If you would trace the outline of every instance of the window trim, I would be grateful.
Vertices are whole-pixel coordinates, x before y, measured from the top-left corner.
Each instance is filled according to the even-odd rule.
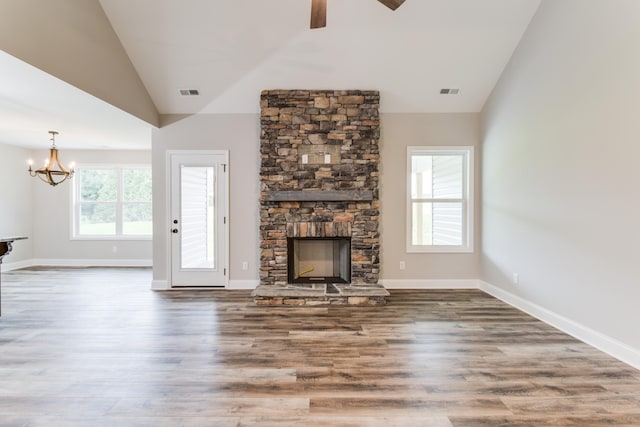
[[[80,184],[79,179],[80,173],[72,178],[72,191],[70,191],[70,240],[83,241],[150,241],[153,237],[153,233],[146,235],[122,235],[122,226],[116,219],[116,232],[121,234],[105,235],[82,235],[78,234],[78,230],[79,224],[77,220],[79,216],[80,203],[76,203],[76,198],[78,194]],[[152,164],[118,164],[86,163],[75,165],[76,173],[83,169],[115,169],[119,171],[118,190],[117,194],[119,199],[114,202],[96,202],[94,203],[116,204],[116,218],[121,218],[123,202],[122,197],[123,188],[122,175],[122,171],[126,169],[148,169],[152,171]],[[131,202],[134,203],[149,203],[153,208],[153,201],[148,202]]]
[[[406,173],[406,227],[406,253],[474,253],[474,220],[475,214],[474,201],[475,174],[474,169],[475,159],[473,146],[407,146]],[[463,208],[463,240],[467,240],[461,245],[412,245],[412,239],[413,211],[412,206],[415,201],[424,199],[412,199],[412,158],[414,154],[436,155],[461,154],[465,156],[466,164],[464,180],[464,192],[462,200]],[[452,199],[443,199],[443,201],[452,201]]]

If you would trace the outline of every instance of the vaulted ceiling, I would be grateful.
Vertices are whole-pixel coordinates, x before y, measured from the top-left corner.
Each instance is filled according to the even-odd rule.
[[[258,111],[259,92],[264,89],[289,88],[346,89],[376,89],[381,91],[381,111],[386,112],[477,112],[481,110],[536,11],[541,0],[408,0],[394,12],[374,0],[328,0],[327,28],[309,30],[310,0],[98,0],[108,20],[143,84],[160,114],[231,113],[254,113]],[[38,97],[28,93],[33,86],[23,80],[26,75],[12,77],[4,65],[0,83],[0,115],[17,122],[20,115],[38,110],[37,123],[33,117],[22,122],[23,127],[45,126],[42,140],[46,140],[48,113],[74,130],[73,121],[83,121],[96,129],[96,144],[87,148],[109,147],[109,128],[120,132],[111,139],[129,140],[123,135],[132,135],[134,139],[148,139],[149,125],[50,76],[41,76]],[[2,118],[0,122],[0,142],[7,142],[5,135],[11,132],[15,141],[21,140],[17,132]],[[69,108],[56,111],[56,101],[65,98],[66,91],[74,96]],[[440,95],[441,88],[459,88],[458,95]],[[200,96],[181,96],[182,89],[198,89]],[[0,54],[0,64],[11,63],[19,69],[17,61]],[[93,111],[103,118],[95,123],[85,117]],[[137,145],[131,140],[125,144],[131,147]],[[82,134],[86,140],[91,131]],[[46,100],[48,94],[57,99]]]

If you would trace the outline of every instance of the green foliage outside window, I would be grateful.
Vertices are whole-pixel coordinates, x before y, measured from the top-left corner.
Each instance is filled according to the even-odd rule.
[[[123,172],[123,200],[126,201],[151,202],[152,198],[152,186],[151,173],[150,169],[125,169]]]
[[[76,229],[78,235],[110,236],[125,235],[152,235],[152,211],[151,168],[78,168],[78,176],[76,205],[77,225]]]

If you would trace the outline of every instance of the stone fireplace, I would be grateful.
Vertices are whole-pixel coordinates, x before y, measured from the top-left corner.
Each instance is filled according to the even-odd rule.
[[[270,90],[261,93],[260,240],[260,284],[253,293],[256,304],[314,305],[321,304],[385,304],[388,293],[378,282],[380,265],[378,174],[379,152],[379,95],[378,91]]]

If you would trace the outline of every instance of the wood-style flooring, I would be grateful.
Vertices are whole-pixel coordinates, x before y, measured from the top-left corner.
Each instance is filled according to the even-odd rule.
[[[196,291],[156,292],[149,290],[151,274],[149,269],[55,269],[33,268],[2,273],[3,306],[0,321],[0,425],[5,426],[433,426],[640,426],[640,372],[479,291],[392,291],[387,307],[261,307],[253,305],[249,291]]]

